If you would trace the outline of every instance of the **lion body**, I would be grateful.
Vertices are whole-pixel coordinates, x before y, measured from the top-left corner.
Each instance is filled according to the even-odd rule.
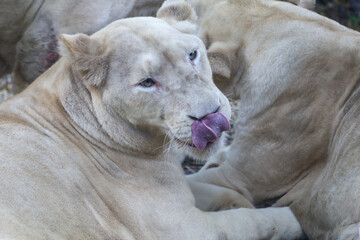
[[[275,208],[263,210],[241,209],[217,213],[205,213],[195,208],[193,196],[187,184],[179,163],[168,149],[169,144],[182,147],[193,153],[197,151],[191,144],[191,126],[196,120],[198,125],[204,116],[221,116],[222,121],[230,116],[229,102],[212,81],[211,72],[204,45],[198,37],[178,31],[163,20],[149,17],[116,21],[90,36],[84,34],[62,35],[60,48],[63,57],[21,93],[4,102],[0,106],[0,230],[0,239],[204,239],[285,239],[296,238],[302,235],[301,228],[289,208]],[[193,24],[193,12],[188,4],[173,7],[170,2],[170,11],[161,14],[167,16],[176,13],[172,22],[183,30]],[[220,145],[223,140],[219,139],[198,154],[209,154]],[[183,16],[177,24],[177,16]]]
[[[191,3],[199,13],[199,29],[198,34],[205,43],[212,68],[215,83],[228,96],[238,103],[236,111],[238,115],[235,125],[235,135],[233,143],[212,159],[200,172],[189,177],[189,182],[211,186],[240,193],[254,205],[260,205],[268,201],[276,202],[274,206],[290,206],[311,239],[358,239],[360,222],[359,199],[360,166],[358,141],[359,135],[359,110],[358,89],[360,78],[360,34],[326,18],[288,3],[273,1],[218,1],[213,5],[209,5],[203,1],[192,0]],[[203,205],[211,209],[211,204],[222,209],[249,204],[241,198],[230,200],[206,198],[204,191],[199,191],[198,198],[196,187],[192,187],[199,206]],[[218,168],[206,168],[215,163],[219,164]]]

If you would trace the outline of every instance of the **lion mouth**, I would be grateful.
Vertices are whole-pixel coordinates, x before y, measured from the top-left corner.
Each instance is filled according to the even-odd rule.
[[[219,113],[213,113],[207,115],[201,119],[195,120],[191,127],[192,131],[192,142],[199,151],[203,151],[206,147],[216,142],[221,136],[223,131],[228,131],[230,128],[230,124],[227,118],[223,114]]]
[[[197,146],[190,140],[191,141],[184,141],[177,138],[174,138],[174,139],[179,145],[183,146],[187,146],[193,148],[191,149],[195,149],[199,150]],[[204,151],[205,148],[209,148],[219,140],[220,139],[217,139],[213,142],[208,142],[206,146],[207,147],[205,147],[201,150],[200,150],[201,152]]]
[[[211,113],[200,119],[196,119],[191,126],[191,131],[192,133],[191,140],[181,140],[174,136],[174,140],[181,146],[187,146],[198,150],[201,152],[210,147],[220,139],[224,131],[228,131],[230,128],[230,124],[227,118],[223,114],[219,113]]]

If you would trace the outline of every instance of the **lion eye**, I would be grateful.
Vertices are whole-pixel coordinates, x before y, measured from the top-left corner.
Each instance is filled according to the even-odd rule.
[[[146,78],[146,79],[140,82],[139,85],[145,88],[149,88],[153,86],[154,84],[155,86],[155,82],[154,80],[150,78]]]
[[[192,62],[193,61],[197,58],[198,53],[197,55],[197,50],[195,50],[189,54],[189,58]]]

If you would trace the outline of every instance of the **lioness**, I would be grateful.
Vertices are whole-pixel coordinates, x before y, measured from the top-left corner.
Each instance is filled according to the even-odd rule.
[[[359,239],[360,217],[360,161],[359,157],[360,125],[360,34],[320,15],[285,2],[256,0],[223,0],[213,1],[189,0],[199,14],[199,28],[198,35],[204,40],[216,83],[225,94],[238,101],[238,116],[235,126],[235,136],[232,145],[217,155],[198,173],[189,177],[199,207],[207,209],[223,209],[241,205],[260,205],[266,201],[279,199],[274,206],[290,206],[304,229],[311,239]],[[228,194],[224,201],[221,195],[235,192],[243,197],[230,199]]]
[[[156,11],[164,0],[106,0],[108,1],[94,0],[90,1],[84,0],[53,0],[49,1],[41,0],[2,0],[0,3],[0,75],[14,71],[16,83],[17,92],[21,90],[26,84],[31,82],[58,60],[59,54],[57,49],[58,45],[58,33],[66,33],[70,34],[79,33],[91,34],[115,20],[126,17],[133,16],[155,15]]]
[[[91,36],[82,34],[62,35],[61,53],[63,57],[21,93],[0,105],[0,239],[7,239],[179,239],[290,239],[302,236],[302,230],[289,208],[272,208],[263,210],[243,209],[212,213],[202,212],[194,207],[194,200],[178,162],[167,149],[169,144],[181,146],[194,154],[203,155],[209,154],[221,144],[221,132],[229,128],[228,120],[230,113],[228,100],[214,85],[205,47],[200,39],[191,34],[182,33],[160,19],[144,17],[116,21]],[[176,8],[170,7],[160,15],[183,31],[193,31],[196,18],[189,5],[183,4]]]

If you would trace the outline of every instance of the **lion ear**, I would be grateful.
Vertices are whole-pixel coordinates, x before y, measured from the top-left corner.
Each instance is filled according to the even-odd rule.
[[[230,93],[231,89],[233,85],[233,80],[234,74],[238,73],[242,69],[238,69],[244,67],[240,63],[239,57],[236,56],[236,49],[232,48],[221,43],[216,43],[211,45],[207,51],[207,55],[212,69],[213,77],[214,82],[219,89],[226,94]]]
[[[170,25],[178,30],[182,32],[187,33],[195,34],[197,27],[196,23],[197,21],[197,16],[195,12],[190,5],[186,0],[166,0],[161,7],[157,12],[157,17],[166,21]]]
[[[316,0],[280,0],[278,1],[283,1],[291,3],[296,5],[310,10],[314,10],[316,5]]]
[[[108,60],[105,54],[105,49],[96,41],[92,39],[87,35],[83,34],[77,34],[73,35],[67,34],[60,34],[60,54],[70,60],[72,64],[72,67],[75,71],[82,79],[88,83],[93,86],[100,86],[105,80],[107,76],[108,70]]]

